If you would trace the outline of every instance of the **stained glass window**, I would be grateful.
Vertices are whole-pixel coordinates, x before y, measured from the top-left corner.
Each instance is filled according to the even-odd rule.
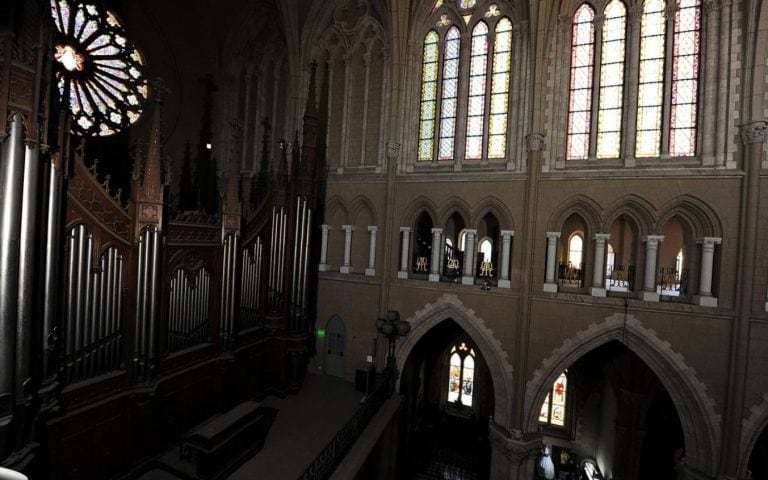
[[[624,68],[626,33],[626,9],[621,0],[612,0],[605,9],[606,20],[602,32],[599,102],[596,157],[601,158],[618,158],[620,154],[624,75]]]
[[[450,28],[446,34],[442,78],[442,91],[440,111],[439,143],[438,148],[438,158],[442,160],[453,158],[458,104],[458,93],[460,42],[460,32],[455,26]]]
[[[464,9],[468,9],[474,7],[476,3],[476,0],[459,0],[459,4],[460,8]]]
[[[594,17],[595,13],[591,6],[585,3],[575,12],[572,27],[570,86],[566,148],[566,155],[568,159],[583,159],[588,158],[591,117],[595,38],[594,25]]]
[[[583,240],[582,236],[578,234],[575,234],[569,238],[568,258],[568,262],[573,266],[577,268],[581,265],[582,261],[583,253]]]
[[[465,155],[467,159],[480,159],[482,155],[482,145],[485,115],[486,86],[488,51],[488,44],[487,40],[488,26],[483,22],[479,22],[473,29],[471,45],[469,81],[469,90]]]
[[[77,130],[84,135],[111,135],[120,131],[137,121],[141,114],[148,95],[148,87],[143,75],[143,58],[127,37],[122,26],[113,13],[94,4],[80,3],[70,5],[66,0],[51,0],[51,13],[57,32],[54,42],[54,58],[57,64],[57,83],[62,102],[69,105]]]
[[[636,157],[649,157],[658,156],[660,152],[664,81],[665,45],[665,32],[666,28],[664,12],[665,6],[664,0],[646,0],[641,25],[640,65],[638,99],[636,147],[635,152]]]
[[[506,150],[509,92],[511,61],[512,35],[512,25],[509,19],[504,17],[496,24],[493,57],[493,70],[492,74],[488,140],[488,158],[503,158]]]
[[[701,17],[700,0],[678,0],[678,9],[675,14],[674,25],[672,65],[672,91],[670,125],[670,156],[690,156],[695,154],[696,144],[698,80],[700,40],[700,27]]]
[[[474,384],[475,356],[474,350],[465,343],[467,342],[462,342],[457,345],[453,346],[450,353],[449,364],[449,372],[447,402],[459,403],[468,407],[472,407]]]
[[[566,372],[563,371],[552,386],[552,390],[548,392],[540,410],[539,421],[545,423],[558,426],[564,426],[566,421],[566,401],[568,384]]]
[[[434,136],[437,96],[438,68],[438,34],[434,31],[430,31],[425,37],[423,49],[421,94],[419,133],[419,140],[418,161],[429,161],[433,158],[434,142]]]

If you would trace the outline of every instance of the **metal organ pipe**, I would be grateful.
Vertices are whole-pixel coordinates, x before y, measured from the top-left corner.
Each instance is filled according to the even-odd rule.
[[[66,337],[66,345],[65,349],[66,359],[67,376],[71,375],[72,363],[72,356],[74,352],[74,330],[76,307],[75,291],[76,287],[77,243],[77,227],[70,229],[67,235],[67,307],[65,321],[63,326]]]
[[[116,368],[120,365],[121,356],[122,354],[121,349],[122,341],[121,343],[122,317],[122,290],[123,256],[119,253],[117,264],[118,265],[117,272],[116,293],[117,299],[113,330],[114,334],[112,339],[113,347],[113,353],[114,357],[113,362],[113,367]]]
[[[305,227],[306,235],[304,246],[303,271],[302,304],[302,322],[304,317],[304,312],[306,308],[307,298],[308,269],[309,259],[309,250],[311,234],[312,216],[312,210],[308,207]],[[302,324],[302,329],[305,327]]]
[[[51,163],[49,171],[48,199],[46,225],[46,237],[45,242],[46,248],[44,272],[43,299],[43,343],[42,347],[43,363],[43,378],[47,378],[55,373],[53,362],[50,357],[54,346],[50,343],[52,339],[56,321],[55,316],[57,292],[59,239],[61,176],[55,165]]]
[[[37,222],[38,210],[38,182],[40,166],[39,153],[39,146],[36,142],[26,144],[21,210],[20,238],[18,259],[19,263],[18,312],[16,334],[16,371],[15,375],[17,404],[26,404],[24,386],[30,378],[30,360],[32,340],[33,311],[35,307],[33,295],[35,288],[35,276],[37,271],[35,259]]]
[[[152,245],[151,268],[150,284],[148,292],[151,296],[149,304],[150,305],[149,316],[149,352],[151,369],[154,370],[154,365],[156,348],[155,348],[157,329],[157,324],[156,303],[159,292],[159,283],[158,279],[159,271],[159,265],[160,235],[156,228],[151,231]]]
[[[23,136],[24,134],[22,116],[16,113],[10,120],[10,133],[0,148],[0,190],[3,194],[0,198],[0,365],[7,366],[13,365],[16,347],[16,330],[18,291],[18,250],[20,230],[20,205],[22,190],[24,150]],[[0,404],[7,405],[0,408],[0,421],[12,418],[12,401],[5,401],[13,398],[14,388],[14,369],[3,367],[0,371]],[[8,432],[5,426],[0,426],[0,444],[4,443],[4,438]]]
[[[134,362],[136,370],[136,377],[142,376],[142,371],[144,360],[144,331],[145,309],[144,284],[146,280],[145,271],[146,244],[147,240],[146,231],[141,234],[139,241],[137,269],[137,292],[136,307],[135,330]]]

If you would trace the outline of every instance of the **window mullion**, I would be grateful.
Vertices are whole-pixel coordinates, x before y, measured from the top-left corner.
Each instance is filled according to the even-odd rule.
[[[589,141],[588,158],[592,159],[596,158],[596,150],[600,95],[600,73],[602,61],[602,41],[603,29],[606,18],[604,14],[600,14],[595,16],[593,21],[595,30],[594,42],[594,52],[592,84],[592,98],[590,120],[590,132]]]
[[[481,143],[482,153],[481,157],[484,162],[488,162],[489,133],[492,93],[492,81],[495,73],[494,68],[494,57],[496,52],[495,45],[495,28],[490,28],[487,36],[486,69],[486,78],[484,116],[483,134]]]
[[[471,46],[472,42],[471,31],[469,30],[461,34],[457,95],[457,105],[454,147],[454,171],[460,171],[462,166],[465,155],[466,147],[466,134],[468,110],[469,84],[469,80],[471,56]]]
[[[623,136],[622,150],[624,157],[624,166],[631,167],[635,166],[636,159],[635,152],[636,145],[639,84],[640,55],[641,41],[640,37],[643,5],[637,5],[630,8],[628,12],[628,39],[627,46],[629,57],[625,68],[627,84],[623,97],[627,106],[623,114],[622,120],[626,122],[626,132]]]
[[[672,77],[672,63],[674,43],[673,41],[675,12],[679,9],[677,3],[670,3],[665,9],[665,23],[666,21],[665,36],[666,40],[665,47],[664,94],[664,102],[662,120],[662,136],[660,153],[661,157],[669,157],[670,128],[671,120]]]
[[[433,153],[432,162],[436,163],[439,156],[439,145],[442,119],[442,115],[443,77],[444,64],[445,60],[446,42],[445,34],[443,34],[440,41],[438,43],[438,71],[437,82],[435,122],[433,144]]]

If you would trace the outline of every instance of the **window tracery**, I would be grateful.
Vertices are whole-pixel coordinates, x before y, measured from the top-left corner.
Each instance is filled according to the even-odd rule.
[[[84,135],[108,136],[123,130],[139,119],[148,95],[148,86],[143,74],[144,64],[142,56],[125,34],[123,27],[111,11],[102,9],[94,4],[81,4],[71,5],[65,0],[51,0],[51,16],[58,32],[54,42],[54,59],[59,66],[56,76],[61,101],[68,105],[77,130]]]
[[[447,402],[458,403],[467,407],[471,407],[473,402],[475,359],[475,354],[474,349],[470,347],[465,342],[461,342],[451,348],[449,362],[449,374]]]
[[[422,41],[418,150],[417,156],[418,162],[461,160],[503,159],[506,155],[511,75],[513,26],[511,20],[501,12],[495,3],[479,10],[475,2],[460,1],[452,5],[471,27],[465,35],[460,29],[461,25],[452,22],[449,14],[444,11],[439,13],[435,29],[428,31]],[[466,38],[469,48],[462,48],[461,43]],[[471,25],[475,16],[483,19]]]
[[[627,31],[627,6],[622,0],[611,0],[602,12],[598,12],[588,3],[582,3],[573,15],[571,22],[569,94],[565,151],[566,160],[601,159],[619,158],[627,154],[642,158],[663,156],[687,157],[696,155],[698,89],[701,40],[701,0],[678,0],[669,8],[663,0],[648,0],[643,3],[638,47],[632,47]],[[639,67],[637,89],[627,90],[629,76],[625,74],[630,50],[639,47]],[[630,120],[635,122],[634,152],[622,152],[622,134]],[[637,112],[629,112],[622,106],[631,104],[628,97],[634,97],[637,102]]]
[[[546,396],[541,408],[538,422],[561,427],[566,425],[567,418],[566,405],[568,389],[568,384],[567,371],[561,373]]]

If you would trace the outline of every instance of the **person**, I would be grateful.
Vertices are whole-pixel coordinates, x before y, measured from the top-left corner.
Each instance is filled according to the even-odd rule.
[[[551,445],[545,445],[542,452],[542,456],[538,464],[537,469],[537,473],[538,477],[547,480],[553,480],[555,477],[555,468],[551,458]]]

